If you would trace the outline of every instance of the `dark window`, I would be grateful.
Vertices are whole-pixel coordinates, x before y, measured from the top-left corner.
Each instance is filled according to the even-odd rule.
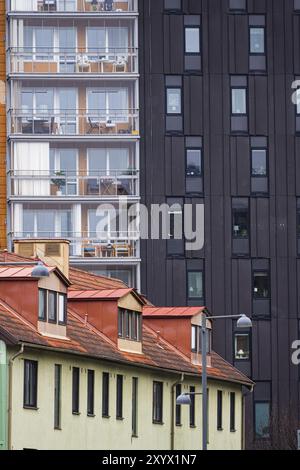
[[[230,431],[232,432],[236,431],[235,424],[235,394],[236,393],[232,392],[230,394]]]
[[[198,177],[202,176],[202,153],[201,149],[187,149],[186,152],[186,176],[189,177],[193,178],[194,177]]]
[[[170,115],[180,115],[182,112],[182,103],[181,88],[177,88],[173,87],[175,88],[167,88],[167,114]]]
[[[67,312],[67,298],[65,294],[58,294],[58,320],[59,324],[65,325],[66,324]]]
[[[229,0],[229,9],[235,11],[233,10],[241,11],[246,10],[247,6],[247,0]]]
[[[54,372],[55,378],[54,399],[54,428],[56,429],[60,429],[61,427],[61,365],[56,364],[55,367],[55,374]]]
[[[132,380],[132,436],[137,437],[138,433],[138,378],[133,377]]]
[[[267,164],[267,150],[265,149],[253,149],[251,153],[251,157],[252,175],[254,177],[267,177],[268,173]]]
[[[72,413],[74,414],[78,414],[79,412],[79,406],[80,386],[80,369],[76,367],[73,367],[72,372]]]
[[[123,419],[123,376],[121,375],[117,375],[117,379],[116,398],[116,415],[117,419]]]
[[[87,385],[87,415],[90,416],[94,416],[94,371],[92,370],[88,370]]]
[[[223,430],[223,392],[219,390],[218,389],[217,396],[217,428],[219,431]]]
[[[176,426],[180,426],[181,424],[181,405],[177,405],[176,403]],[[176,387],[176,398],[181,395],[182,388],[181,384],[177,384]]]
[[[296,224],[297,222],[297,238],[300,239],[300,199],[298,199],[297,204],[297,219]]]
[[[189,412],[190,418],[189,416],[190,422],[190,427],[195,427],[195,392],[195,388],[196,387],[192,386],[190,388],[190,397],[191,401],[190,408],[190,414]]]
[[[254,406],[255,408],[255,437],[258,439],[265,439],[270,437],[270,403],[266,402],[255,402]]]
[[[125,313],[123,309],[119,309],[118,314],[118,335],[121,339],[122,338],[125,336],[125,324],[124,326],[125,318]]]
[[[250,358],[250,338],[249,334],[235,334],[235,359],[238,360],[249,360]]]
[[[270,297],[270,284],[269,273],[267,272],[254,272],[253,279],[253,292],[254,298],[259,299],[269,299]]]
[[[47,291],[43,289],[39,289],[39,312],[38,317],[39,321],[47,321]]]
[[[189,271],[188,274],[188,299],[191,300],[198,299],[202,299],[204,298],[203,287],[203,272],[201,271]]]
[[[24,397],[23,399],[24,407],[37,408],[37,390],[38,368],[38,361],[24,360]]]
[[[185,29],[185,54],[200,54],[200,28],[196,26],[186,26]]]
[[[233,208],[233,237],[236,238],[249,238],[249,213],[248,208],[244,207],[246,208]]]
[[[170,240],[182,240],[183,231],[182,228],[183,213],[179,204],[176,210],[175,205],[169,209],[168,215],[170,223],[169,227],[170,229],[168,236]]]
[[[57,321],[57,293],[52,291],[49,291],[48,294],[48,321],[52,323],[56,323]]]
[[[250,29],[250,53],[253,54],[264,54],[265,52],[265,28],[263,27],[257,27],[251,26]]]
[[[156,423],[162,424],[163,422],[163,384],[164,383],[155,381],[154,383],[153,381],[153,422]]]
[[[109,373],[104,372],[102,376],[102,416],[105,417],[109,417]]]
[[[232,91],[232,114],[235,115],[246,115],[247,113],[247,89],[245,88],[239,88],[235,87],[237,88],[232,88],[231,93]]]
[[[171,10],[169,11],[175,10],[173,11],[181,10],[182,6],[181,4],[182,0],[164,0],[164,9],[167,10]]]
[[[122,309],[119,309],[118,316],[118,334],[119,338],[128,339],[135,341],[141,341],[141,330],[142,316],[140,313]]]

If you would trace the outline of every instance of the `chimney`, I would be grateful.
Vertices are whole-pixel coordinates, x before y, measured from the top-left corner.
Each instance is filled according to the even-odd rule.
[[[45,262],[49,266],[57,266],[68,279],[69,277],[69,241],[57,239],[23,239],[14,241],[14,252],[19,255],[29,258],[38,258]]]

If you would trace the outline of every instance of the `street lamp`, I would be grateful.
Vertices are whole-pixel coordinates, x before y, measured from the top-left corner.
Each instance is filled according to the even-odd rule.
[[[32,270],[31,275],[33,277],[40,278],[45,277],[49,277],[49,271],[47,267],[40,261],[39,261],[34,269]]]
[[[202,359],[202,425],[202,449],[207,451],[208,410],[207,405],[208,405],[207,386],[207,327],[206,323],[208,318],[209,320],[230,319],[237,319],[237,327],[240,329],[247,329],[252,328],[252,322],[250,318],[245,315],[239,315],[223,316],[207,317],[206,313],[203,312],[201,325],[202,335],[202,345],[201,349]],[[190,396],[197,394],[187,393],[179,396],[176,401],[176,405],[191,405],[191,400]]]

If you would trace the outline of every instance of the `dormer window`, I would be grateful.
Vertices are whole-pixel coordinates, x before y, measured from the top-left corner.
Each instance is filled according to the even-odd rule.
[[[202,350],[202,331],[201,326],[193,325],[192,324],[191,343],[191,350],[192,352],[197,354],[201,354]],[[207,353],[211,353],[212,345],[212,333],[210,329],[207,329]]]
[[[141,340],[142,332],[141,334],[142,328],[141,330],[142,324],[142,317],[141,313],[135,312],[130,310],[119,308],[118,315],[118,337],[122,339],[140,342]]]
[[[39,289],[39,315],[38,319],[42,322],[46,322],[54,324],[65,325],[66,323],[66,316],[67,296],[64,294],[49,290],[43,289]]]

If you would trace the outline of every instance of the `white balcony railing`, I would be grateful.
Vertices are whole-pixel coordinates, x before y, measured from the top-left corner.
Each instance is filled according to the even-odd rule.
[[[122,48],[94,49],[90,52],[77,52],[73,50],[62,49],[64,50],[48,48],[39,48],[35,51],[28,48],[9,48],[9,55],[10,73],[47,74],[119,74],[138,73],[138,48]]]
[[[137,0],[124,0],[120,1],[114,0],[10,0],[10,12],[27,12],[50,13],[58,12],[59,13],[93,13],[116,14],[124,12],[137,12]]]
[[[11,196],[37,198],[41,197],[54,198],[63,196],[75,198],[80,198],[85,196],[111,198],[122,196],[138,196],[138,170],[125,169],[127,170],[109,171],[97,171],[89,172],[89,175],[76,172],[58,171],[53,173],[38,171],[11,170],[9,173],[11,180]]]
[[[9,110],[8,117],[10,128],[9,130],[11,134],[31,135],[46,135],[67,136],[84,135],[113,136],[139,136],[139,115],[138,110],[133,109],[107,110],[101,110],[86,112],[82,112],[74,109],[62,110],[48,110],[44,112],[36,110]]]

